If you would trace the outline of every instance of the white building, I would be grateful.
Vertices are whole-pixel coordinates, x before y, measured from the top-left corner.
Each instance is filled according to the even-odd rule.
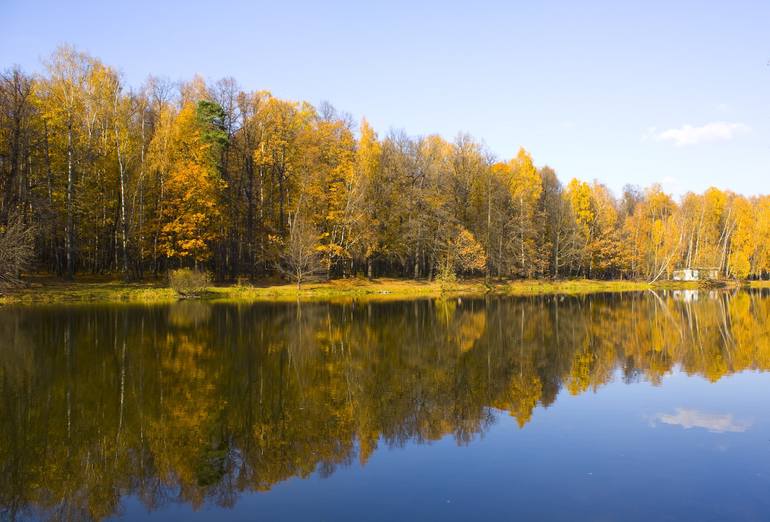
[[[688,281],[711,280],[719,279],[719,269],[715,268],[688,268],[684,269],[674,270],[672,274],[672,279],[675,281]]]

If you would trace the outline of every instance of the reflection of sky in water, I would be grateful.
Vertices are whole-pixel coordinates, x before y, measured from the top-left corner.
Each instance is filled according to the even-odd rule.
[[[659,413],[656,417],[655,420],[668,425],[679,426],[685,429],[702,428],[714,433],[736,432],[737,433],[744,432],[752,426],[752,421],[735,420],[731,414],[715,414],[689,409],[677,408],[676,413],[672,414]]]
[[[0,471],[0,508],[30,503],[53,514],[67,494],[70,507],[89,506],[101,514],[121,513],[128,520],[609,520],[770,520],[770,372],[770,345],[770,300],[757,294],[720,295],[721,301],[702,293],[694,301],[647,294],[577,298],[391,303],[364,305],[274,305],[234,306],[185,301],[169,307],[40,308],[0,311],[0,423]],[[62,511],[64,519],[88,519],[79,511]]]
[[[765,399],[770,388],[769,374],[748,372],[724,377],[715,383],[676,370],[656,386],[644,381],[628,383],[617,377],[595,391],[574,396],[564,392],[549,407],[536,407],[530,422],[522,428],[508,412],[494,409],[495,422],[468,444],[461,446],[449,435],[427,444],[408,441],[402,446],[388,447],[384,442],[368,463],[339,467],[330,477],[316,473],[305,479],[292,479],[275,485],[268,493],[244,493],[232,511],[216,513],[227,519],[247,520],[256,513],[270,520],[458,520],[578,520],[639,521],[662,520],[683,521],[768,520],[770,512],[770,406]],[[148,512],[134,496],[125,502],[127,517],[139,520],[209,520],[213,511],[194,511],[183,505],[171,505],[157,512]],[[690,429],[660,429],[663,424]]]

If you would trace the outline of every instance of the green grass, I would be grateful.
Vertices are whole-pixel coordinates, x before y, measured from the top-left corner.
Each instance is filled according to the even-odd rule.
[[[29,288],[10,290],[0,294],[0,304],[44,304],[67,303],[169,303],[177,300],[176,293],[172,290],[159,285],[144,283],[127,283],[120,281],[96,281],[90,280],[71,282],[66,282],[48,280],[41,282],[34,282]]]
[[[607,292],[643,291],[649,289],[697,289],[699,284],[665,281],[651,285],[645,281],[551,280],[535,280],[493,281],[488,287],[482,279],[462,280],[450,283],[389,279],[370,280],[362,278],[353,278],[306,284],[298,291],[295,284],[269,284],[214,286],[208,288],[202,299],[219,302],[297,301],[333,301],[358,299],[373,300],[397,300],[423,297],[500,295],[527,296],[550,294],[569,294],[574,295]],[[180,299],[174,291],[160,283],[130,283],[102,278],[84,278],[71,282],[42,278],[32,278],[30,288],[7,291],[0,295],[0,304],[111,303],[169,303]],[[769,287],[769,282],[756,282],[751,287]]]

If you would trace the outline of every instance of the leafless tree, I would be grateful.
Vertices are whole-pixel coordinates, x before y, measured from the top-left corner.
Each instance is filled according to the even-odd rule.
[[[0,287],[7,286],[17,286],[22,284],[20,277],[21,271],[27,267],[34,254],[34,231],[32,226],[25,224],[19,217],[11,217],[5,227],[0,227]]]
[[[321,270],[321,257],[317,247],[318,235],[313,224],[307,221],[298,211],[289,221],[289,229],[281,259],[280,268],[283,273],[295,281],[299,290],[303,281],[309,276]]]

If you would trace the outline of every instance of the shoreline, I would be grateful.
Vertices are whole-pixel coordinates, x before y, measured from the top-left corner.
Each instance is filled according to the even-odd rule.
[[[385,278],[372,280],[359,278],[333,280],[328,282],[306,283],[299,292],[293,283],[211,286],[198,300],[233,303],[311,301],[340,301],[359,300],[376,301],[450,297],[482,297],[486,295],[505,296],[578,295],[656,290],[673,290],[702,289],[698,282],[684,282],[664,281],[651,284],[645,281],[613,280],[527,280],[493,281],[488,287],[481,278],[446,283]],[[85,278],[71,282],[51,279],[36,283],[33,278],[31,287],[7,290],[0,294],[0,306],[19,304],[113,304],[122,303],[145,304],[165,304],[182,300],[175,291],[159,282],[126,283],[120,280]],[[744,286],[751,288],[770,288],[770,281],[753,281],[746,285],[727,280],[725,288],[732,289]]]

